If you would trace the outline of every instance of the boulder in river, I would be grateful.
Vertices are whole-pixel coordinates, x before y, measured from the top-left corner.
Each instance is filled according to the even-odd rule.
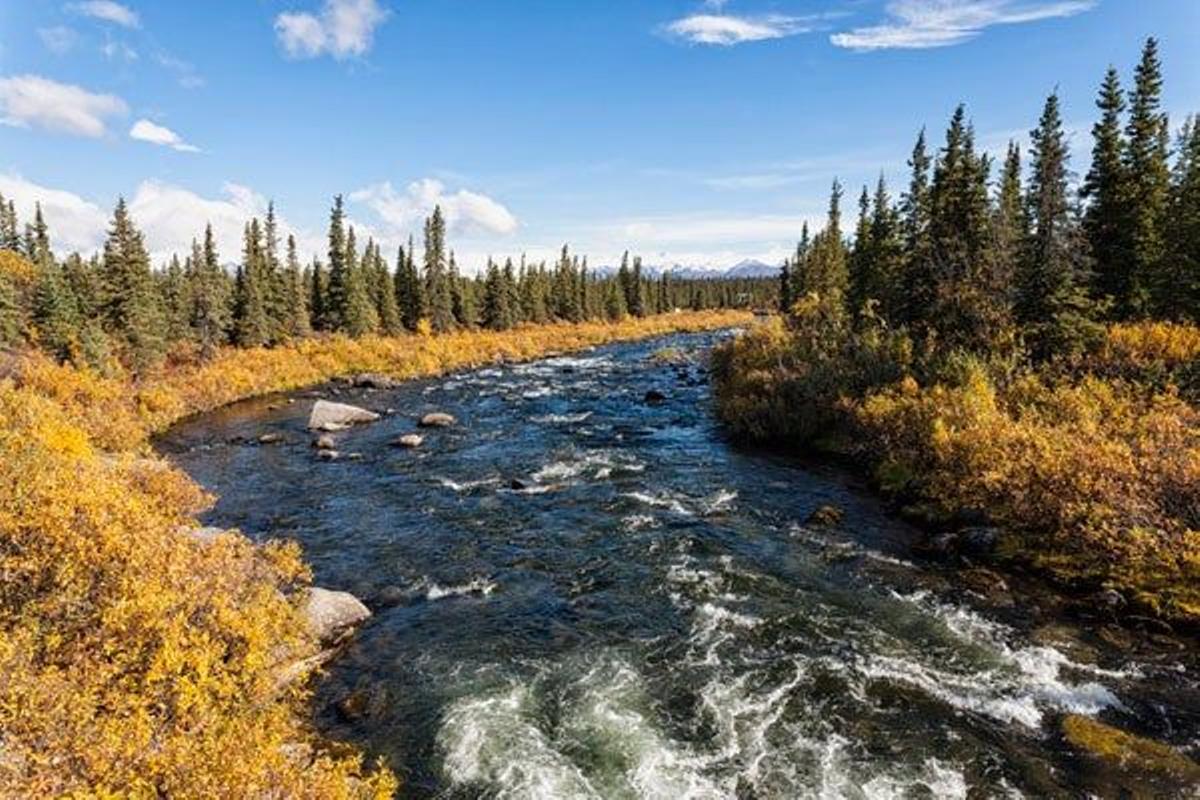
[[[345,429],[355,424],[367,423],[376,421],[381,417],[374,412],[348,404],[336,403],[323,400],[318,400],[314,405],[308,423],[309,429],[331,432]]]
[[[424,441],[423,437],[417,434],[407,434],[399,437],[392,442],[392,446],[401,448],[414,449],[421,447]]]
[[[357,598],[348,592],[334,591],[317,587],[311,587],[303,611],[303,616],[310,632],[321,644],[326,645],[339,640],[372,615],[369,609]]]
[[[421,427],[432,428],[443,428],[453,426],[456,422],[456,418],[447,413],[441,412],[435,412],[424,415],[420,421]]]

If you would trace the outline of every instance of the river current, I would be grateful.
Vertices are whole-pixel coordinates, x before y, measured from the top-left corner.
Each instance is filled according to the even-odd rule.
[[[243,403],[185,422],[160,440],[159,449],[220,498],[206,523],[240,528],[253,538],[288,537],[301,542],[318,584],[358,594],[375,612],[318,686],[315,711],[321,730],[386,758],[403,778],[405,796],[448,798],[670,798],[1114,797],[1130,791],[1172,796],[1187,789],[1138,783],[1071,752],[1057,731],[1064,715],[1081,713],[1200,754],[1200,693],[1196,647],[1166,633],[1132,635],[1104,618],[1065,614],[1066,600],[1019,578],[967,589],[949,566],[920,562],[909,553],[917,533],[839,470],[732,445],[714,420],[702,356],[719,334],[699,334],[605,347],[574,356],[482,369],[377,392],[335,386]],[[304,423],[317,395],[395,413],[337,436],[342,461],[319,463]],[[388,446],[429,410],[453,413],[457,426],[429,432],[417,451]],[[836,524],[809,523],[811,513],[827,504],[845,511]],[[281,434],[282,444],[257,445],[264,433]],[[646,402],[652,388],[666,400]]]

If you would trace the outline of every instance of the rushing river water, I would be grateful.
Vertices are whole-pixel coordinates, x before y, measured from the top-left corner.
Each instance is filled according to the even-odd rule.
[[[669,344],[698,360],[715,335],[689,335],[408,384],[392,392],[321,388],[320,395],[399,413],[337,436],[339,450],[362,459],[318,463],[304,427],[314,392],[245,403],[181,424],[159,443],[162,450],[221,499],[206,521],[300,541],[320,585],[355,592],[376,611],[317,690],[318,722],[326,732],[388,757],[414,797],[611,798],[820,798],[1117,796],[1125,789],[1173,797],[1187,789],[1135,782],[1070,753],[1057,731],[1064,713],[1083,713],[1200,753],[1200,694],[1195,647],[1166,635],[1131,635],[1098,617],[1081,625],[1052,593],[1011,581],[977,596],[954,581],[948,567],[915,562],[908,553],[915,533],[840,472],[730,445],[714,421],[701,368],[668,364],[652,355]],[[393,449],[388,443],[433,409],[457,415],[458,427],[429,433],[420,451]],[[833,527],[805,524],[811,512],[828,503],[846,510]],[[283,434],[282,445],[253,445],[268,431]],[[668,397],[658,405],[643,401],[651,387]]]

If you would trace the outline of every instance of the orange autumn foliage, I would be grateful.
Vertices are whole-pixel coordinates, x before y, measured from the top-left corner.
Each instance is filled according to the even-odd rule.
[[[747,314],[708,311],[605,324],[557,325],[493,334],[466,332],[437,337],[311,339],[273,350],[228,350],[209,362],[176,364],[138,382],[53,363],[37,353],[15,357],[0,380],[0,697],[0,796],[379,798],[392,795],[398,784],[388,769],[364,767],[360,753],[318,738],[307,721],[305,688],[280,685],[281,668],[316,651],[298,613],[309,579],[296,544],[255,545],[236,533],[202,543],[186,531],[211,500],[183,474],[148,454],[148,437],[182,417],[245,397],[306,386],[338,375],[369,370],[405,378],[506,359],[521,359],[618,340],[745,323]]]

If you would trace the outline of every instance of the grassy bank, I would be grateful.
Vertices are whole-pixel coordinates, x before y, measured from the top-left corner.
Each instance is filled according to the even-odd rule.
[[[1030,565],[1076,592],[1113,589],[1134,608],[1169,620],[1200,621],[1200,328],[1158,323],[1112,326],[1082,357],[1033,368],[1016,359],[982,359],[961,354],[922,355],[904,334],[881,326],[848,327],[825,315],[817,301],[805,301],[789,319],[762,324],[718,351],[714,365],[719,413],[732,430],[747,437],[846,453],[870,470],[882,491],[944,528],[984,519],[1006,531],[996,556]]]
[[[107,376],[56,364],[37,354],[10,355],[0,385],[0,650],[0,796],[378,797],[391,795],[397,782],[385,768],[365,766],[357,752],[318,739],[309,727],[304,688],[278,686],[280,667],[316,652],[297,611],[309,579],[297,546],[281,543],[257,547],[238,535],[203,543],[182,532],[211,501],[187,476],[148,456],[148,437],[179,419],[243,398],[311,385],[348,372],[374,371],[400,378],[425,376],[505,359],[524,359],[621,340],[745,324],[749,315],[732,311],[673,314],[612,324],[550,325],[497,333],[464,332],[435,337],[321,338],[271,350],[230,350],[205,363],[174,362],[134,383],[119,373]]]

